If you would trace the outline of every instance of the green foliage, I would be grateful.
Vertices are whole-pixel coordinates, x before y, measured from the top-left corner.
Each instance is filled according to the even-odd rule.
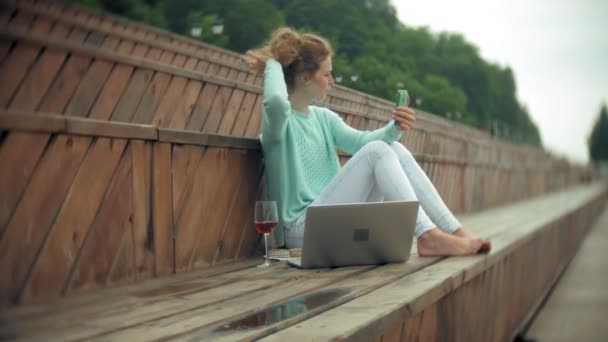
[[[608,112],[605,102],[601,107],[599,115],[595,123],[594,123],[592,131],[588,141],[589,152],[591,160],[595,162],[608,162]]]
[[[281,12],[272,4],[265,0],[233,0],[228,2],[232,4],[229,10],[221,12],[225,19],[225,29],[226,33],[230,38],[229,48],[236,51],[243,53],[252,48],[261,45],[270,35],[275,29],[285,25],[285,21]]]
[[[393,101],[398,87],[409,90],[414,107],[493,132],[503,138],[534,145],[542,144],[537,126],[532,121],[527,109],[516,99],[516,86],[512,69],[483,61],[476,46],[468,42],[462,34],[444,33],[431,33],[428,28],[413,28],[399,22],[390,0],[133,0],[73,0],[92,8],[98,8],[189,36],[193,25],[200,25],[203,30],[201,36],[196,38],[215,45],[242,52],[261,45],[277,27],[288,25],[300,31],[317,33],[329,39],[335,51],[334,62],[335,75],[342,75],[342,85]],[[214,34],[210,28],[219,20],[223,22],[224,28],[222,34]],[[356,82],[350,78],[357,74]]]

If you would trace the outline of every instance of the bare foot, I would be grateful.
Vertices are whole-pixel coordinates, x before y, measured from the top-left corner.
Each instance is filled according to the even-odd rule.
[[[479,240],[483,241],[482,245],[478,251],[477,254],[481,254],[490,252],[492,246],[491,245],[491,241],[487,239],[479,238],[478,238],[469,231],[462,227],[451,233],[454,235],[463,238],[475,240]]]
[[[472,239],[464,238],[445,233],[440,230],[435,228],[428,231],[421,235],[417,240],[417,244],[418,254],[421,256],[455,256],[474,255],[478,253],[483,244],[483,240],[479,239]]]
[[[452,234],[459,237],[471,239],[476,239],[477,237],[475,236],[469,231],[462,227],[460,228],[459,228],[455,231]]]

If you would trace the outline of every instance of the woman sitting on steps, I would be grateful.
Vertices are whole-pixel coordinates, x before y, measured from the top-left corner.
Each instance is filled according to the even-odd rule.
[[[308,34],[301,35],[287,27],[274,32],[269,42],[262,48],[247,52],[247,61],[253,71],[264,76],[264,91],[261,142],[264,154],[268,183],[269,197],[277,202],[280,222],[275,235],[278,245],[296,249],[302,245],[307,207],[311,205],[406,200],[418,200],[421,206],[416,221],[417,250],[420,256],[472,255],[490,250],[492,244],[487,240],[478,238],[463,228],[443,202],[433,185],[407,149],[398,141],[403,131],[409,129],[415,122],[415,111],[406,107],[397,107],[393,113],[393,120],[384,127],[373,131],[359,131],[345,124],[337,114],[328,109],[310,105],[315,101],[323,100],[334,83],[332,75],[332,51],[328,42],[319,36]],[[336,148],[353,155],[341,169]]]

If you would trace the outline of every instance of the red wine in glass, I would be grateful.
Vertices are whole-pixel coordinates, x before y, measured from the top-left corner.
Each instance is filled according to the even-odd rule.
[[[268,241],[267,243],[268,236],[277,225],[278,223],[278,215],[276,203],[275,201],[256,201],[255,205],[254,220],[255,225],[256,229],[259,233],[264,235],[265,253],[265,262],[257,267],[264,268],[268,267],[271,265],[268,258]]]
[[[275,228],[278,223],[278,221],[268,221],[264,222],[256,222],[255,225],[257,231],[261,234],[270,234],[274,228]]]

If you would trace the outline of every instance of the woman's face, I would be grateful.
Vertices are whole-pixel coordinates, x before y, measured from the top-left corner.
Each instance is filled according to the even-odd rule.
[[[312,75],[309,78],[304,84],[304,86],[308,94],[312,99],[312,100],[319,101],[323,100],[327,94],[329,90],[334,83],[334,80],[332,74],[332,61],[330,55],[321,62],[318,70]]]

